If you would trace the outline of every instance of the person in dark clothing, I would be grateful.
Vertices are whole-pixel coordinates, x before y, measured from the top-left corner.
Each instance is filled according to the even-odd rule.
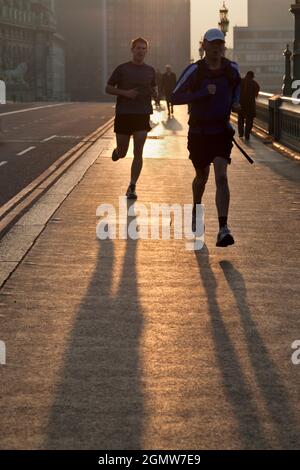
[[[242,137],[245,135],[246,140],[249,140],[251,131],[253,127],[254,119],[256,116],[256,99],[258,96],[260,90],[260,86],[258,84],[254,79],[255,75],[251,70],[246,75],[241,82],[241,92],[240,101],[241,109],[238,115],[238,122],[239,136]]]
[[[227,173],[227,168],[231,161],[232,140],[234,135],[234,131],[230,123],[230,116],[232,109],[238,113],[240,96],[240,77],[238,65],[225,58],[225,36],[219,29],[211,29],[204,35],[204,49],[206,54],[204,59],[188,66],[181,76],[173,93],[172,100],[173,104],[191,104],[189,124],[188,146],[190,157],[196,172],[196,176],[193,182],[194,207],[192,217],[192,231],[197,233],[197,205],[201,204],[210,171],[210,164],[214,165],[216,188],[216,202],[219,219],[219,231],[216,246],[221,247],[226,247],[234,244],[234,239],[227,224],[230,201],[230,194]]]
[[[155,77],[155,69],[144,62],[145,57],[148,49],[148,42],[142,38],[136,38],[132,43],[131,51],[132,53],[132,61],[119,65],[114,71],[108,81],[106,89],[106,93],[117,96],[116,114],[114,128],[116,135],[117,145],[112,154],[112,160],[117,161],[126,156],[129,146],[131,134],[133,135],[134,147],[134,157],[131,169],[131,180],[126,194],[128,199],[137,199],[136,190],[136,184],[142,171],[143,163],[143,149],[147,137],[147,133],[151,130],[150,121],[150,115],[153,114],[152,101],[152,97],[157,93]]]
[[[155,99],[155,103],[157,108],[160,108],[160,103],[162,96],[162,75],[159,69],[157,69],[156,72],[156,77],[157,93]]]
[[[162,78],[162,89],[165,96],[166,101],[168,110],[168,114],[169,116],[174,114],[174,110],[172,102],[172,94],[176,86],[176,84],[177,80],[176,75],[172,70],[170,65],[166,65],[166,71],[163,75]]]

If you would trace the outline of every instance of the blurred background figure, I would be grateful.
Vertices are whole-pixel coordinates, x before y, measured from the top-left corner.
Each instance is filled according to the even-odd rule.
[[[239,136],[242,137],[245,135],[246,140],[249,140],[251,131],[253,127],[254,118],[256,117],[256,99],[260,91],[260,86],[254,79],[255,76],[253,71],[249,71],[246,75],[241,82],[241,91],[240,102],[241,108],[239,112],[238,118],[238,122]]]
[[[176,75],[172,70],[171,66],[167,64],[166,68],[166,72],[163,74],[162,79],[162,89],[165,96],[166,101],[168,110],[168,114],[169,116],[174,114],[173,106],[171,102],[171,100],[172,94],[176,86],[176,84],[177,80]]]
[[[156,77],[157,93],[155,97],[155,103],[157,108],[160,108],[160,102],[162,98],[162,75],[159,69],[157,69],[156,72]]]

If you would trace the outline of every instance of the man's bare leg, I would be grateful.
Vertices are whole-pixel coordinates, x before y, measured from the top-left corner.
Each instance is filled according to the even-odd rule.
[[[224,217],[228,217],[230,201],[230,193],[228,180],[227,173],[228,162],[225,158],[217,157],[214,161],[214,165],[216,186],[217,190],[216,191],[216,204],[219,218]]]
[[[144,147],[147,137],[147,131],[139,131],[134,133],[133,137],[134,141],[134,157],[131,170],[131,183],[135,185],[137,182],[141,173],[143,165],[143,151]]]
[[[193,182],[192,189],[193,187],[193,193],[194,207],[198,204],[202,204],[202,199],[209,176],[210,171],[210,167],[209,166],[205,167],[205,168],[196,170],[196,176]]]
[[[227,225],[230,202],[230,193],[227,173],[228,163],[226,159],[221,157],[217,157],[214,161],[214,165],[216,186],[216,203],[219,219],[220,231],[218,235],[217,246],[223,247],[228,246],[234,244],[234,240],[229,229]]]
[[[124,158],[127,154],[129,146],[130,140],[130,135],[120,134],[116,134],[116,137],[117,147],[114,151],[112,157],[114,161],[116,161],[121,158]]]
[[[196,175],[192,185],[193,191],[193,200],[194,204],[192,218],[192,231],[195,233],[197,230],[197,221],[196,217],[197,213],[197,205],[202,203],[202,199],[209,176],[210,170],[210,166],[208,166],[202,169],[196,169]]]
[[[138,131],[133,134],[134,144],[134,157],[131,169],[131,180],[126,194],[129,199],[136,199],[137,197],[135,189],[136,189],[136,184],[138,180],[142,170],[143,164],[143,151],[144,147],[147,137],[147,131]]]

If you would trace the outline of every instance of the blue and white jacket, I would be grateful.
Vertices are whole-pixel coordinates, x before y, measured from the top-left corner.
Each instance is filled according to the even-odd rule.
[[[231,69],[230,72],[234,80],[232,85],[229,81],[225,69],[229,61],[223,61],[222,68],[218,71],[211,71],[204,61],[205,72],[201,82],[197,85],[198,77],[198,63],[191,64],[183,72],[178,81],[172,96],[172,103],[175,105],[190,104],[190,133],[209,134],[217,134],[223,132],[226,128],[232,129],[229,120],[233,103],[239,103],[240,99],[240,77],[238,64],[234,62],[230,62]],[[216,84],[216,95],[209,94],[207,87],[211,84]]]

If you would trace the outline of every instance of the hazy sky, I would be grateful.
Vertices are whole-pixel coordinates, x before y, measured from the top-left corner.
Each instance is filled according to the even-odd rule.
[[[192,27],[192,57],[197,60],[199,57],[198,51],[199,47],[199,40],[206,30],[212,27],[218,27],[219,15],[219,10],[223,4],[223,0],[191,0],[192,10],[191,9]],[[232,47],[233,41],[233,27],[237,25],[240,26],[247,26],[247,0],[226,0],[226,5],[229,10],[230,30],[229,34],[227,36],[227,43],[228,47]]]

